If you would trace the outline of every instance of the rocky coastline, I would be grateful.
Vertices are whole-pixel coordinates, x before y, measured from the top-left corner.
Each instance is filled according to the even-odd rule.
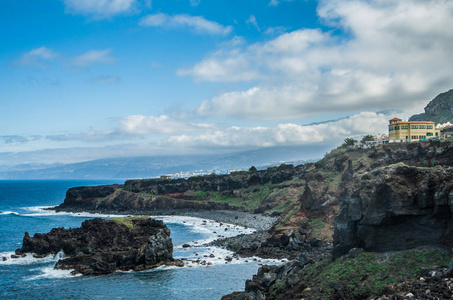
[[[453,248],[453,141],[429,141],[420,143],[379,145],[368,150],[342,146],[328,154],[320,161],[299,166],[284,165],[260,171],[239,172],[223,176],[208,176],[179,180],[164,180],[156,179],[127,181],[124,185],[73,188],[69,190],[64,203],[54,209],[60,211],[134,215],[185,215],[245,226],[258,229],[254,234],[216,240],[213,245],[224,247],[243,257],[258,256],[265,258],[290,259],[288,263],[279,267],[263,266],[252,280],[247,281],[245,292],[228,295],[225,299],[316,299],[322,298],[343,299],[365,299],[393,293],[400,296],[404,292],[421,295],[416,288],[424,285],[413,280],[424,269],[437,270],[437,280],[448,282],[451,275],[447,266],[452,254],[449,250],[433,252],[423,250],[414,255],[420,260],[413,261],[403,253],[424,246]],[[349,271],[343,269],[343,262],[354,266],[362,263],[371,270],[353,282],[348,278],[332,282],[328,277],[338,269],[345,274]],[[402,251],[398,261],[407,262],[399,267],[411,266],[405,275],[393,276],[392,264],[380,262],[381,256],[373,256],[375,252],[388,253]],[[378,277],[373,268],[388,270]],[[413,281],[414,285],[401,288],[404,284]],[[370,260],[380,264],[368,266]],[[315,268],[326,273],[315,272]]]

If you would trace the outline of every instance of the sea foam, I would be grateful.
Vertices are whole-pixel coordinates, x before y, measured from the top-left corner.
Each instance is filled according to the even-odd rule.
[[[61,251],[55,255],[49,255],[43,258],[37,258],[33,257],[33,255],[29,253],[26,253],[26,256],[17,258],[11,258],[11,255],[15,255],[15,252],[2,252],[0,253],[0,257],[4,257],[8,258],[6,260],[0,259],[0,264],[7,265],[24,265],[39,264],[43,264],[53,262],[57,263],[56,262],[64,257],[65,255],[63,251]]]

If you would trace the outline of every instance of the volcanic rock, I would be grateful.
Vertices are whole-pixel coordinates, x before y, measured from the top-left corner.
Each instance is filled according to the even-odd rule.
[[[93,275],[106,274],[121,270],[141,270],[153,268],[163,265],[182,265],[181,261],[175,261],[172,256],[173,248],[169,229],[160,221],[145,217],[109,219],[95,219],[84,221],[81,227],[71,229],[55,228],[46,234],[36,234],[31,238],[26,231],[21,252],[31,252],[35,255],[45,256],[63,251],[67,257],[58,261],[55,267],[57,269],[74,269],[73,274]]]

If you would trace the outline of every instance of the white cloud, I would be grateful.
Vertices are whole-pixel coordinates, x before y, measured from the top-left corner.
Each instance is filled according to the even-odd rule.
[[[158,14],[149,15],[143,18],[140,22],[140,26],[151,27],[176,28],[178,29],[183,28],[183,29],[187,28],[199,34],[225,35],[229,34],[232,30],[232,26],[224,26],[216,22],[207,20],[200,16],[192,16],[184,14],[180,14],[171,16],[163,13],[156,13]]]
[[[153,116],[135,115],[131,115],[122,118],[119,123],[119,132],[122,134],[126,134],[132,136],[142,136],[154,134],[179,134],[187,132],[199,131],[211,127],[211,125],[205,124],[197,124],[173,119],[168,116],[164,115],[157,117]]]
[[[46,64],[48,62],[58,57],[58,54],[52,50],[46,47],[41,47],[32,50],[23,54],[16,63],[19,65],[28,66],[26,65],[37,66],[42,66]]]
[[[303,117],[312,114],[336,111],[354,111],[368,109],[407,108],[427,102],[439,93],[451,88],[453,62],[450,49],[453,49],[453,31],[447,28],[453,28],[453,2],[441,0],[422,1],[418,0],[392,1],[360,1],[356,0],[338,1],[319,1],[318,12],[321,21],[345,32],[347,37],[316,29],[300,29],[283,34],[264,43],[221,48],[190,68],[177,71],[180,76],[191,76],[197,81],[231,82],[236,81],[258,81],[256,85],[242,91],[232,91],[204,101],[198,110],[202,115],[232,116],[240,118],[256,118],[275,119]]]
[[[111,54],[112,51],[109,49],[105,49],[107,50],[91,50],[83,54],[76,57],[75,57],[73,61],[74,65],[81,67],[85,67],[91,65],[101,63],[110,63],[115,61],[115,59]]]
[[[195,124],[171,118],[167,116],[127,116],[119,120],[117,128],[109,130],[91,130],[78,134],[56,134],[42,137],[26,137],[12,136],[0,137],[0,141],[4,140],[0,154],[0,162],[3,157],[10,164],[34,162],[49,163],[62,162],[66,163],[100,158],[111,157],[190,154],[215,153],[279,146],[316,146],[335,147],[341,144],[345,137],[354,137],[358,139],[367,134],[381,134],[387,131],[388,120],[395,115],[378,114],[373,112],[363,112],[346,118],[321,124],[309,125],[304,126],[292,123],[279,123],[272,127],[257,126],[253,127],[242,127],[234,126],[223,128],[210,124]],[[31,145],[24,146],[24,141]]]
[[[176,135],[195,132],[199,132],[209,130],[216,126],[212,124],[195,123],[170,117],[165,115],[156,116],[136,115],[129,115],[119,119],[113,129],[99,130],[92,129],[85,132],[77,133],[64,133],[52,134],[45,137],[48,140],[59,142],[79,141],[88,142],[113,142],[131,140],[137,138],[154,138],[161,135]]]
[[[66,12],[70,13],[95,16],[93,17],[97,18],[104,18],[123,13],[132,11],[137,5],[137,0],[63,0],[66,6],[65,9]],[[152,3],[148,0],[144,5],[149,5]]]
[[[246,22],[247,23],[253,25],[258,31],[262,31],[261,30],[256,20],[256,17],[252,14]]]
[[[347,118],[321,124],[303,126],[291,123],[283,123],[279,124],[275,127],[238,127],[234,126],[223,130],[218,130],[208,131],[200,135],[183,135],[170,137],[168,141],[171,144],[183,147],[263,147],[324,144],[334,146],[339,144],[347,137],[357,137],[368,134],[381,134],[387,132],[388,116],[371,112],[363,112]]]

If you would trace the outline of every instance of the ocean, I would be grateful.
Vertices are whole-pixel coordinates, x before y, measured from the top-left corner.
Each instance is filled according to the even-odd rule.
[[[173,257],[177,259],[188,258],[185,268],[165,267],[144,271],[115,272],[114,274],[98,276],[73,276],[70,271],[54,270],[54,265],[63,254],[36,259],[29,255],[23,258],[15,259],[10,258],[16,249],[21,247],[24,233],[29,232],[31,236],[37,233],[48,233],[53,227],[78,228],[84,220],[99,217],[109,218],[115,216],[89,214],[57,213],[42,209],[63,203],[66,191],[69,187],[122,183],[118,181],[100,180],[50,180],[0,181],[0,299],[173,299],[219,299],[226,294],[244,289],[246,279],[250,279],[257,271],[261,264],[277,264],[276,260],[266,260],[247,258],[234,259],[230,262],[224,261],[227,256],[232,256],[231,252],[220,248],[203,246],[207,242],[216,239],[221,229],[229,225],[228,231],[222,231],[222,235],[229,236],[252,232],[254,230],[226,224],[222,227],[216,222],[209,220],[203,226],[203,220],[198,218],[173,216],[159,217],[170,229],[174,247]],[[196,263],[196,259],[212,263],[208,266]],[[191,249],[181,247],[185,243],[192,245]],[[2,257],[8,258],[5,262]]]

